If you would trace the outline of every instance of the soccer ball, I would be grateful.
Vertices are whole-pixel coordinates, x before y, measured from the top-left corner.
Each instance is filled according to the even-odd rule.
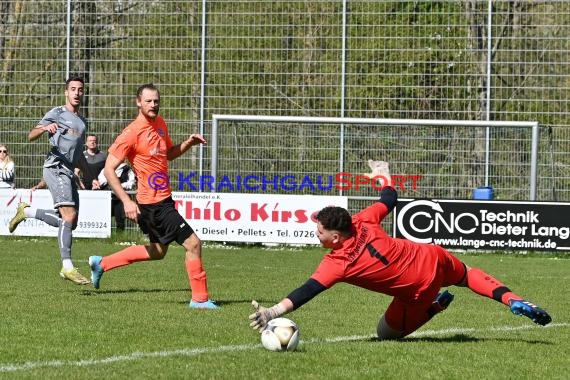
[[[264,329],[261,334],[261,341],[264,348],[271,351],[292,351],[296,349],[300,340],[299,333],[299,329],[296,323],[289,319],[281,317],[270,320]]]

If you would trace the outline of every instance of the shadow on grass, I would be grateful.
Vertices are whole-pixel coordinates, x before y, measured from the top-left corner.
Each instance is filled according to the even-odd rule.
[[[180,289],[148,289],[132,288],[127,289],[107,290],[85,289],[81,291],[81,295],[87,296],[111,294],[121,294],[142,293],[160,293],[189,292],[188,288]]]
[[[470,342],[479,342],[485,340],[485,339],[478,338],[464,334],[456,334],[452,336],[438,337],[431,337],[427,336],[421,337],[410,337],[402,339],[401,342],[405,343],[410,342],[410,343],[415,342],[441,343],[447,342],[449,343]]]
[[[159,293],[177,293],[182,292],[187,293],[190,298],[189,290],[188,288],[180,289],[150,289],[130,288],[128,289],[105,290],[85,289],[81,290],[81,295],[84,296],[110,295],[123,294],[133,294],[140,293],[144,294]],[[219,306],[235,304],[251,304],[251,300],[222,300],[214,299],[214,302]],[[189,301],[178,301],[179,304],[187,304]]]
[[[356,339],[353,341],[365,341],[377,343],[383,342],[390,343],[415,343],[419,342],[438,343],[443,343],[476,342],[484,341],[489,339],[483,339],[470,336],[463,334],[455,334],[457,335],[442,337],[409,337],[400,339],[390,340],[381,340],[374,336],[362,339]]]
[[[223,300],[215,299],[213,300],[219,307],[226,306],[236,304],[251,304],[251,300]],[[182,304],[187,304],[187,302],[178,302]]]
[[[552,342],[536,340],[531,340],[521,339],[520,337],[506,338],[498,338],[494,337],[482,338],[475,337],[464,334],[454,334],[456,335],[441,337],[431,337],[427,336],[421,337],[409,337],[398,340],[389,341],[389,342],[408,343],[426,342],[429,343],[461,343],[484,342],[488,342],[492,341],[499,342],[524,342],[531,344],[552,345]],[[374,337],[365,340],[372,342],[381,342],[383,341]]]

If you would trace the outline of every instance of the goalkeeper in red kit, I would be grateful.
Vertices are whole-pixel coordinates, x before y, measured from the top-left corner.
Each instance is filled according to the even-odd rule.
[[[514,314],[526,316],[537,324],[546,325],[551,322],[551,317],[545,310],[523,299],[494,277],[477,268],[471,268],[445,249],[437,245],[418,243],[403,239],[390,237],[383,229],[380,224],[397,204],[397,193],[391,186],[388,164],[382,161],[368,161],[373,170],[371,176],[384,180],[379,201],[352,216],[344,208],[333,206],[326,207],[316,214],[318,239],[323,247],[331,249],[308,280],[276,305],[266,308],[253,301],[255,312],[249,316],[252,328],[262,330],[269,320],[279,317],[300,307],[322,292],[340,281],[394,297],[378,324],[377,331],[379,339],[399,339],[411,334],[448,306],[455,297],[448,291],[441,288],[453,285],[467,287],[476,293],[506,305]]]

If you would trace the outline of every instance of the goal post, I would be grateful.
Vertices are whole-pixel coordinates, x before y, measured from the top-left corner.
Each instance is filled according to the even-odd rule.
[[[219,170],[220,136],[226,124],[234,124],[235,149],[239,149],[237,141],[238,136],[236,124],[256,124],[289,127],[319,124],[333,126],[338,129],[337,136],[338,146],[330,149],[337,149],[338,165],[338,170],[343,171],[345,167],[346,150],[351,148],[345,146],[344,142],[351,127],[368,126],[373,128],[380,127],[404,127],[411,128],[408,133],[404,133],[405,137],[411,137],[414,133],[414,129],[419,131],[422,127],[434,129],[426,129],[418,139],[426,143],[438,140],[453,139],[455,135],[449,132],[449,128],[461,128],[461,133],[453,132],[458,136],[470,129],[477,128],[480,142],[477,148],[484,150],[484,162],[478,162],[479,167],[484,165],[485,187],[489,182],[491,160],[490,155],[490,132],[499,129],[513,129],[522,128],[529,131],[528,137],[519,144],[517,133],[513,131],[497,146],[509,144],[513,152],[505,151],[502,156],[502,165],[509,168],[509,172],[512,176],[516,176],[517,170],[516,164],[511,161],[511,157],[522,152],[526,155],[521,161],[524,165],[528,160],[528,199],[532,201],[536,200],[537,190],[537,177],[539,142],[539,122],[505,121],[445,120],[373,118],[287,116],[239,115],[235,114],[213,114],[212,118],[211,153],[210,165],[211,175],[216,179]],[[430,136],[431,131],[437,131],[441,129],[446,129],[445,135],[439,136]],[[432,147],[431,153],[440,155],[445,153],[443,148]],[[293,131],[288,129],[281,132],[283,143]],[[475,139],[461,136],[460,143],[466,144]],[[465,148],[461,148],[460,154],[463,158],[469,155]],[[303,137],[310,138],[310,131],[305,131]],[[420,156],[426,159],[429,149]],[[374,133],[369,139],[381,138]],[[280,148],[278,137],[275,149]],[[396,146],[399,141],[396,137],[393,142]],[[452,142],[447,141],[447,147],[452,146]],[[422,142],[416,149],[422,150]],[[502,136],[494,139],[499,141]],[[519,177],[522,171],[518,171]],[[256,137],[251,135],[252,140]],[[306,143],[308,140],[299,142]],[[442,159],[438,157],[433,160]],[[455,157],[450,160],[458,159]]]

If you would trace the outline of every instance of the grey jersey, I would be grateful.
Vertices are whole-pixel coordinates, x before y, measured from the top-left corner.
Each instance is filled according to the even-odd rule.
[[[75,167],[78,167],[82,157],[86,133],[86,120],[82,117],[70,111],[64,106],[58,106],[48,112],[39,123],[41,125],[47,125],[55,122],[58,126],[56,133],[49,135],[49,141],[52,148],[48,155],[43,167],[52,167],[61,164],[73,171]]]

